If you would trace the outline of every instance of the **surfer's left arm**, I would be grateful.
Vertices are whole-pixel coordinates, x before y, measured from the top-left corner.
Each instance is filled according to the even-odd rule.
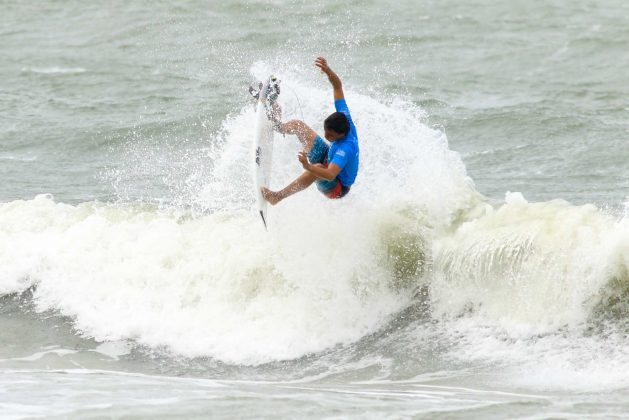
[[[301,152],[298,154],[298,158],[304,169],[310,172],[319,178],[324,179],[331,181],[335,179],[338,175],[342,169],[342,168],[337,165],[333,163],[329,164],[328,167],[323,167],[325,166],[319,164],[315,165],[311,164],[308,160],[306,152]]]

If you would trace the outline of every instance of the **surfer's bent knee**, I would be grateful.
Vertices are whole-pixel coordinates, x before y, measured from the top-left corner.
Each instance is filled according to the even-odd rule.
[[[298,135],[305,132],[309,128],[304,122],[300,120],[295,119],[287,122],[282,125],[283,130],[288,134],[296,134]]]

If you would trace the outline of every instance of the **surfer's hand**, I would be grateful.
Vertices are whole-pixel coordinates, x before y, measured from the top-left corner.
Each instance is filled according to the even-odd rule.
[[[304,169],[308,170],[310,166],[310,164],[308,160],[306,152],[302,151],[303,152],[299,152],[298,157],[299,162],[301,163]]]
[[[325,58],[321,57],[317,57],[315,61],[315,65],[319,68],[320,68],[323,73],[329,74],[331,71],[330,67],[328,66],[327,61]]]
[[[315,64],[322,72],[326,74],[329,80],[333,87],[334,91],[334,99],[336,100],[344,98],[344,95],[341,81],[337,74],[329,67],[325,58],[321,57],[316,57]]]

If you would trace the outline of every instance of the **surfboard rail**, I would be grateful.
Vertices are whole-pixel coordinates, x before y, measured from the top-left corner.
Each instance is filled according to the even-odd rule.
[[[266,230],[268,230],[268,223],[267,210],[268,204],[262,195],[261,190],[263,187],[268,188],[270,184],[270,178],[272,167],[272,160],[274,135],[272,123],[270,116],[270,104],[268,98],[268,89],[273,76],[269,76],[265,81],[260,91],[256,106],[256,120],[253,143],[253,168],[254,186],[256,197],[256,206]]]

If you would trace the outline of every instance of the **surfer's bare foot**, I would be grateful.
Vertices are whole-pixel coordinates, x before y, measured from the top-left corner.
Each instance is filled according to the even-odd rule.
[[[254,100],[255,101],[259,100],[259,95],[261,90],[263,86],[263,82],[259,82],[255,84],[257,85],[255,87],[254,84],[250,85],[249,89],[248,89],[250,94]]]
[[[263,187],[262,186],[261,191],[263,198],[267,201],[272,205],[274,205],[278,203],[282,198],[279,193],[280,192],[275,192],[268,189],[268,188]]]

